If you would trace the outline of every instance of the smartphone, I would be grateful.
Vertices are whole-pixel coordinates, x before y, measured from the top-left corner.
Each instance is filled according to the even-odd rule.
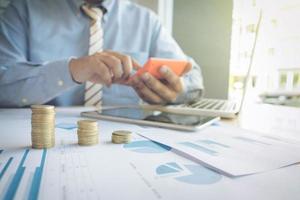
[[[132,77],[137,76],[139,76],[146,72],[150,73],[152,75],[156,78],[158,79],[162,79],[161,75],[159,71],[160,67],[164,65],[168,66],[176,75],[181,76],[182,76],[186,69],[189,63],[188,61],[182,60],[169,59],[159,58],[150,58],[143,67],[144,68],[139,69]]]
[[[212,124],[220,119],[219,117],[188,115],[169,113],[164,112],[156,110],[145,110],[142,108],[137,107],[135,108],[115,107],[111,107],[100,111],[81,112],[81,116],[91,118],[112,121],[142,125],[173,129],[177,130],[188,131],[195,131],[205,127]],[[135,113],[145,113],[145,115],[140,115]]]

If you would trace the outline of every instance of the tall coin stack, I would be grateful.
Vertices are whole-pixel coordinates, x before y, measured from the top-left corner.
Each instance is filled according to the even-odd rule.
[[[78,138],[78,144],[86,146],[98,144],[99,142],[98,128],[98,124],[97,121],[91,120],[81,120],[79,121],[78,122],[78,128],[77,132]]]
[[[33,105],[31,106],[32,114],[32,122],[31,120],[32,127],[31,134],[32,144],[32,148],[41,149],[46,148],[50,148],[55,146],[55,108],[54,106],[46,105]]]

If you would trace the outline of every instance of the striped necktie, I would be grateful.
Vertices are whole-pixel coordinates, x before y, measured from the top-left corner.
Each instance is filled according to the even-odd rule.
[[[92,55],[103,50],[103,37],[102,22],[102,18],[103,14],[102,10],[96,7],[92,7],[88,5],[84,5],[83,4],[82,9],[86,15],[90,17],[91,20],[90,25],[90,30],[89,51],[89,55]],[[101,84],[97,84],[90,82],[86,82],[85,88],[84,105],[87,106],[95,106],[100,108],[102,104],[102,88],[103,88]]]

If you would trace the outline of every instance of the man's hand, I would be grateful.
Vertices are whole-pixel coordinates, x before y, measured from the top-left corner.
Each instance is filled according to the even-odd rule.
[[[162,80],[158,80],[149,73],[145,73],[140,77],[136,76],[130,81],[130,85],[134,88],[138,95],[145,101],[152,104],[163,104],[167,103],[174,102],[178,96],[183,90],[183,86],[180,77],[175,74],[168,66],[163,66],[160,68],[160,72],[163,78]],[[185,73],[191,70],[192,65],[190,63],[186,68]]]
[[[70,72],[73,78],[77,82],[82,83],[88,81],[95,83],[104,84],[109,86],[113,83],[122,83],[128,79],[133,68],[137,69],[141,67],[140,65],[129,56],[119,53],[111,51],[103,51],[90,56],[87,56],[76,59],[71,59],[69,66]]]

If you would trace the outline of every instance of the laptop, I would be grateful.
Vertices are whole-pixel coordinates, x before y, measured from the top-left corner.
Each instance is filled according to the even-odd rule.
[[[235,101],[218,99],[214,99],[204,98],[194,102],[186,104],[174,105],[166,106],[144,105],[140,106],[146,109],[153,109],[160,110],[166,112],[186,114],[200,115],[211,116],[219,116],[223,118],[235,118],[242,108],[245,99],[247,87],[249,80],[253,63],[253,60],[255,52],[258,35],[261,22],[262,18],[262,13],[260,10],[260,14],[258,20],[253,44],[251,54],[250,60],[246,76],[244,82],[242,97],[239,101]]]

